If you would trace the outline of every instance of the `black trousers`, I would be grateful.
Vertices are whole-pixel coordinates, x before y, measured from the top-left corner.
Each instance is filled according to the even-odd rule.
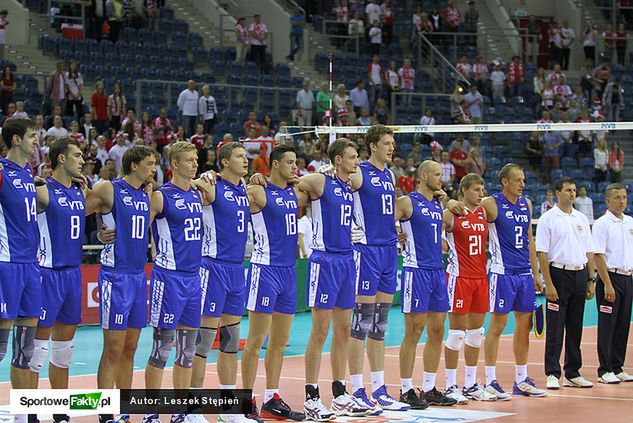
[[[633,299],[633,282],[632,277],[609,272],[609,275],[615,290],[616,296],[614,303],[608,302],[604,297],[604,282],[598,277],[596,284],[596,302],[598,309],[598,342],[597,346],[599,361],[598,375],[601,376],[605,373],[610,372],[617,374],[623,371],[629,333]]]
[[[569,64],[570,52],[570,48],[568,47],[564,47],[560,50],[560,54],[561,68],[564,70],[568,70]]]
[[[579,376],[579,370],[582,366],[582,360],[580,347],[583,327],[583,316],[585,307],[588,272],[586,268],[576,271],[559,269],[550,266],[551,277],[558,294],[558,300],[554,302],[548,301],[546,319],[545,374],[561,377],[560,357],[564,342],[565,348],[564,367],[565,377],[571,379]]]

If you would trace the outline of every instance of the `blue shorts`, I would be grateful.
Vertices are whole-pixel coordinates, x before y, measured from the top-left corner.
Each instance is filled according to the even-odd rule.
[[[286,267],[262,265],[251,263],[248,274],[247,309],[251,311],[269,314],[276,312],[286,314],[294,314],[296,311],[296,271],[295,266]]]
[[[445,273],[444,269],[424,269],[404,267],[402,273],[402,294],[401,309],[403,313],[446,312],[450,310],[450,304],[447,290]]]
[[[57,269],[41,268],[42,300],[42,310],[38,324],[38,326],[45,327],[51,327],[57,322],[70,325],[76,325],[80,323],[82,310],[81,304],[82,296],[82,277],[80,268],[80,266],[61,269]]]
[[[355,305],[355,289],[356,271],[354,259],[352,254],[335,254],[314,250],[309,259],[309,266],[307,274],[307,305],[310,307],[317,307],[325,309],[333,309],[335,306],[343,309],[352,309]]]
[[[370,246],[359,244],[355,244],[355,249],[354,253],[356,264],[358,271],[358,277],[356,287],[356,295],[369,296],[375,296],[378,291],[388,294],[394,294],[397,286],[397,246]]]
[[[111,268],[102,266],[99,272],[98,279],[101,328],[108,330],[125,330],[129,328],[142,328],[146,326],[147,320],[147,281],[145,272],[135,273],[119,273]]]
[[[7,319],[15,319],[18,317],[39,317],[41,313],[41,291],[40,268],[38,263],[16,263],[0,262],[0,318]]]
[[[179,325],[194,328],[199,328],[201,319],[201,306],[202,292],[199,273],[183,272],[163,269],[155,265],[152,273],[150,285],[150,326],[161,329],[174,329]]]
[[[500,274],[491,272],[489,276],[489,308],[491,312],[506,314],[512,311],[521,312],[532,312],[535,308],[535,294],[533,277],[531,273],[516,274],[510,273]]]
[[[245,281],[244,268],[242,264],[228,263],[222,263],[203,256],[200,270],[200,274],[202,289],[202,315],[212,317],[219,317],[223,314],[238,316],[242,316],[244,312],[245,300]]]

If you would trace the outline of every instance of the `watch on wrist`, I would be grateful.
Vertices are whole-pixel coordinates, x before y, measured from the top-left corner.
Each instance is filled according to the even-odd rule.
[[[594,283],[596,282],[596,277],[594,276],[590,277],[589,276],[588,281]]]

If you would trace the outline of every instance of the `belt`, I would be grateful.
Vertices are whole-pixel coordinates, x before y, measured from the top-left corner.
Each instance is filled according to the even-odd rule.
[[[568,265],[560,263],[553,262],[549,264],[553,267],[564,270],[568,270],[577,271],[585,269],[585,265],[573,266],[575,265]]]
[[[623,269],[609,268],[608,271],[609,272],[618,274],[626,276],[631,276],[633,273],[632,271],[628,271]]]

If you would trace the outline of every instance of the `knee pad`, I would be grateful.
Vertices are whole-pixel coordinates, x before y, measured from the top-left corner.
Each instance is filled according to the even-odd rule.
[[[34,350],[34,339],[36,327],[18,326],[14,326],[13,337],[13,351],[12,366],[21,369],[29,369],[29,364],[32,358]]]
[[[379,303],[376,304],[372,328],[368,336],[372,339],[378,341],[384,341],[386,331],[388,324],[388,317],[391,306],[391,303]]]
[[[10,334],[10,329],[0,329],[0,362],[5,358],[7,350],[8,350],[8,341]]]
[[[48,357],[49,349],[49,340],[34,339],[34,351],[29,367],[31,372],[38,373],[41,369],[46,361]]]
[[[473,348],[480,348],[482,343],[484,339],[484,327],[479,328],[466,331],[465,344]]]
[[[155,367],[160,369],[164,368],[168,359],[171,354],[172,344],[173,344],[174,330],[172,329],[159,329],[155,328],[153,336],[153,345],[150,357],[147,363]]]
[[[233,325],[223,326],[220,327],[220,341],[219,350],[224,353],[237,353],[239,349],[239,344],[240,324],[239,322]]]
[[[374,304],[365,304],[357,303],[353,310],[351,328],[351,336],[356,339],[363,341],[365,340],[373,325],[376,305]]]
[[[460,351],[464,343],[465,335],[465,331],[461,330],[454,330],[449,330],[445,345],[449,349],[455,351]]]
[[[68,341],[51,341],[51,354],[50,363],[59,368],[68,368],[71,362],[72,355],[74,350],[73,343],[73,339]]]
[[[176,352],[175,365],[185,368],[191,368],[194,354],[196,349],[196,342],[198,334],[198,330],[190,330],[178,329],[176,332]]]
[[[217,333],[217,329],[213,328],[199,328],[196,343],[196,348],[195,353],[196,355],[206,359],[215,339]]]

